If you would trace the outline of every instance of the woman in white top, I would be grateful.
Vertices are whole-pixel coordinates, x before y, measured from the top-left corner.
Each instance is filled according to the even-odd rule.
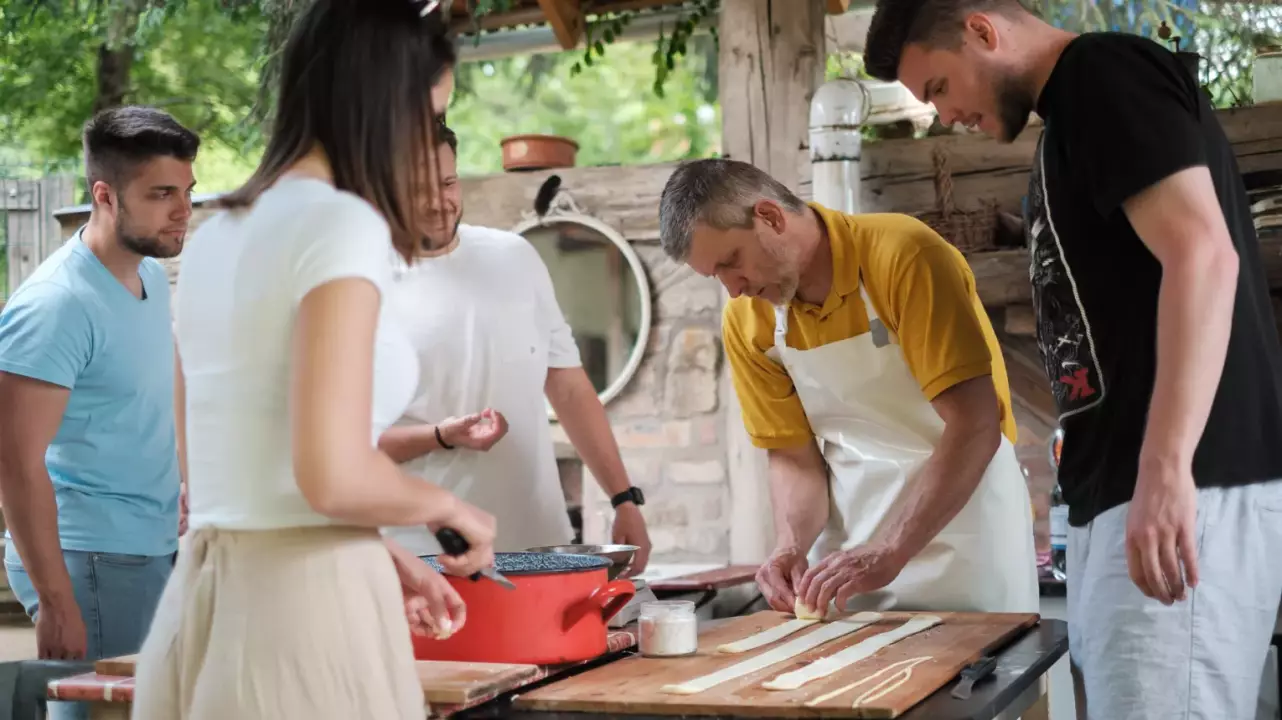
[[[434,116],[429,95],[433,82],[454,59],[439,16],[420,17],[421,5],[407,0],[317,0],[299,20],[284,50],[274,131],[259,167],[244,187],[223,199],[228,209],[199,227],[184,258],[175,304],[177,344],[185,386],[179,397],[179,433],[185,433],[190,527],[139,660],[133,717],[148,720],[350,720],[358,718],[422,720],[426,706],[411,654],[411,621],[442,632],[464,621],[458,595],[421,561],[381,541],[378,526],[419,524],[458,531],[472,547],[463,557],[441,559],[447,570],[464,576],[492,563],[493,519],[430,483],[405,474],[374,445],[381,431],[399,417],[416,390],[417,358],[380,306],[391,272],[392,248],[408,259],[422,235],[416,209],[432,182],[411,169],[432,166]],[[404,600],[403,583],[433,596],[433,607]]]

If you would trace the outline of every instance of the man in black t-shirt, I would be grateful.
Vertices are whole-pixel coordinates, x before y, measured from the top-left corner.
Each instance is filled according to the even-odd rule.
[[[877,78],[902,81],[920,100],[933,102],[945,124],[964,123],[1006,142],[1018,136],[1034,109],[1045,121],[1030,179],[1026,224],[1038,339],[1065,433],[1059,477],[1070,511],[1068,578],[1071,657],[1091,718],[1114,720],[1198,717],[1225,720],[1254,718],[1260,675],[1282,592],[1282,357],[1248,201],[1231,146],[1196,81],[1170,51],[1144,38],[1111,33],[1076,35],[1050,27],[1013,0],[880,0],[866,41],[865,66]]]

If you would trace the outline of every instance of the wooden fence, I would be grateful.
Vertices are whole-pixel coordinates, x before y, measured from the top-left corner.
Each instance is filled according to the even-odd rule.
[[[4,223],[3,234],[0,239],[7,261],[7,275],[0,280],[0,304],[21,284],[50,253],[62,244],[63,238],[54,211],[75,203],[77,178],[73,176],[52,176],[37,180],[0,179],[0,220]]]

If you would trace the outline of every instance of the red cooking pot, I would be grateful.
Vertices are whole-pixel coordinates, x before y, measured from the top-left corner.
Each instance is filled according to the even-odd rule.
[[[521,552],[496,554],[495,569],[517,586],[512,590],[482,576],[477,580],[445,575],[467,605],[467,619],[463,628],[446,640],[413,635],[415,658],[421,660],[538,664],[543,665],[583,661],[603,655],[607,649],[607,622],[635,596],[635,586],[628,580],[608,580],[607,571],[611,564],[608,559],[585,555]],[[442,569],[433,555],[422,558],[438,570]]]

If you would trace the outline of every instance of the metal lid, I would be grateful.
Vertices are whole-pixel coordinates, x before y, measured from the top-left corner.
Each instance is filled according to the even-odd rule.
[[[611,564],[610,560],[597,556],[556,553],[522,552],[495,553],[495,570],[504,575],[524,575],[580,572],[608,568]],[[439,572],[444,570],[434,556],[423,556],[423,559]]]

